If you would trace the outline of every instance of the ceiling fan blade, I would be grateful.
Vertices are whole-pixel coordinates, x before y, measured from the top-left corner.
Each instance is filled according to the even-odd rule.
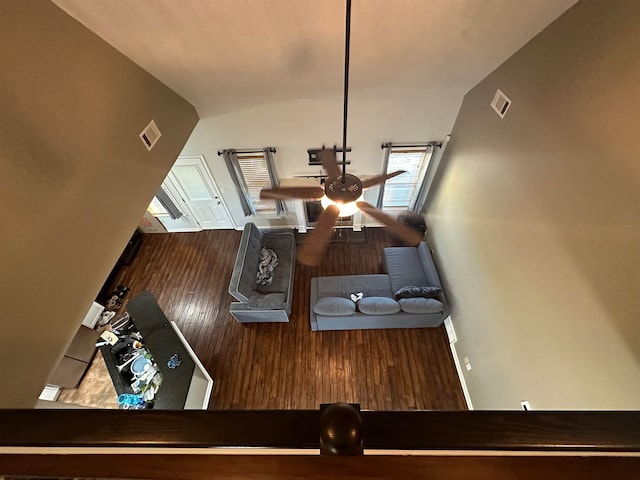
[[[365,202],[357,202],[357,207],[366,214],[376,219],[392,230],[392,233],[401,239],[409,245],[418,245],[423,240],[423,236],[419,233],[394,219],[380,210]]]
[[[337,161],[336,151],[332,149],[325,149],[323,148],[317,152],[317,157],[322,163],[323,167],[327,173],[329,177],[341,175],[341,171]]]
[[[265,189],[260,191],[260,197],[263,199],[320,199],[324,194],[324,188],[317,186],[319,187],[281,187],[270,189]]]
[[[319,217],[315,228],[309,233],[307,238],[297,254],[297,258],[300,263],[311,266],[318,265],[320,262],[333,233],[333,227],[338,217],[340,212],[339,208],[334,205],[329,205]]]
[[[405,173],[407,172],[403,170],[398,171],[373,177],[367,179],[362,182],[363,188],[368,188],[375,185],[383,183],[387,180],[401,174]]]

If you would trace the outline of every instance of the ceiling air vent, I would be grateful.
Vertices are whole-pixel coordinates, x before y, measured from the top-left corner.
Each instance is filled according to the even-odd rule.
[[[496,113],[503,119],[505,115],[512,102],[499,88],[490,104]]]
[[[148,151],[151,150],[161,136],[162,135],[153,119],[143,130],[139,135]]]

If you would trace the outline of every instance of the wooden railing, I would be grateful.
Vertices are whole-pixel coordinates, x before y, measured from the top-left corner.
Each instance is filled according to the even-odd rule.
[[[636,478],[640,457],[640,412],[501,412],[493,411],[447,412],[427,411],[361,412],[365,455],[353,457],[319,456],[320,412],[313,410],[275,411],[184,411],[26,410],[0,410],[0,475],[43,476],[50,478],[123,478],[246,479],[407,478],[456,479],[531,478],[558,479]],[[223,448],[219,447],[259,447],[255,448]]]
[[[246,447],[319,449],[319,410],[201,411],[152,411],[64,410],[0,410],[0,448],[18,447],[146,447],[150,453],[157,447],[205,448],[210,447]],[[640,452],[640,412],[605,412],[535,411],[525,412],[491,411],[450,412],[438,411],[362,411],[364,451],[386,449],[409,450],[485,451],[602,452]]]

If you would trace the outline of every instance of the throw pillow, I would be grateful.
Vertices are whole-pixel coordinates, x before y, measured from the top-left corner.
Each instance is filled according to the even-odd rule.
[[[396,291],[395,295],[395,299],[398,300],[404,298],[415,298],[419,297],[428,298],[436,298],[441,291],[440,287],[429,286],[425,287],[411,286],[405,286]]]
[[[319,315],[334,316],[346,316],[353,315],[355,311],[355,305],[351,300],[340,297],[323,297],[318,300],[314,306],[313,312]]]
[[[431,298],[415,297],[417,298],[404,298],[399,300],[398,302],[404,312],[411,313],[427,314],[432,313],[439,313],[443,311],[443,304],[438,300]]]
[[[263,247],[261,251],[256,278],[256,283],[260,285],[271,285],[273,278],[273,272],[278,264],[278,259],[276,254],[273,250]]]
[[[355,303],[356,303],[363,298],[363,292],[359,292],[355,293],[352,293],[350,296],[351,300]]]
[[[385,297],[365,297],[360,300],[357,305],[360,312],[370,315],[380,315],[393,314],[399,312],[401,308],[398,302],[391,298]]]

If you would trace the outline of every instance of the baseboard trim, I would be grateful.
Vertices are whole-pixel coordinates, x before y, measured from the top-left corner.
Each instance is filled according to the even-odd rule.
[[[450,347],[452,355],[463,393],[468,410],[474,410],[470,395],[468,390],[462,368],[460,364],[455,346],[455,341],[450,342]],[[453,338],[457,339],[453,325],[448,317],[449,323],[447,326],[447,331],[450,336],[453,332]]]

